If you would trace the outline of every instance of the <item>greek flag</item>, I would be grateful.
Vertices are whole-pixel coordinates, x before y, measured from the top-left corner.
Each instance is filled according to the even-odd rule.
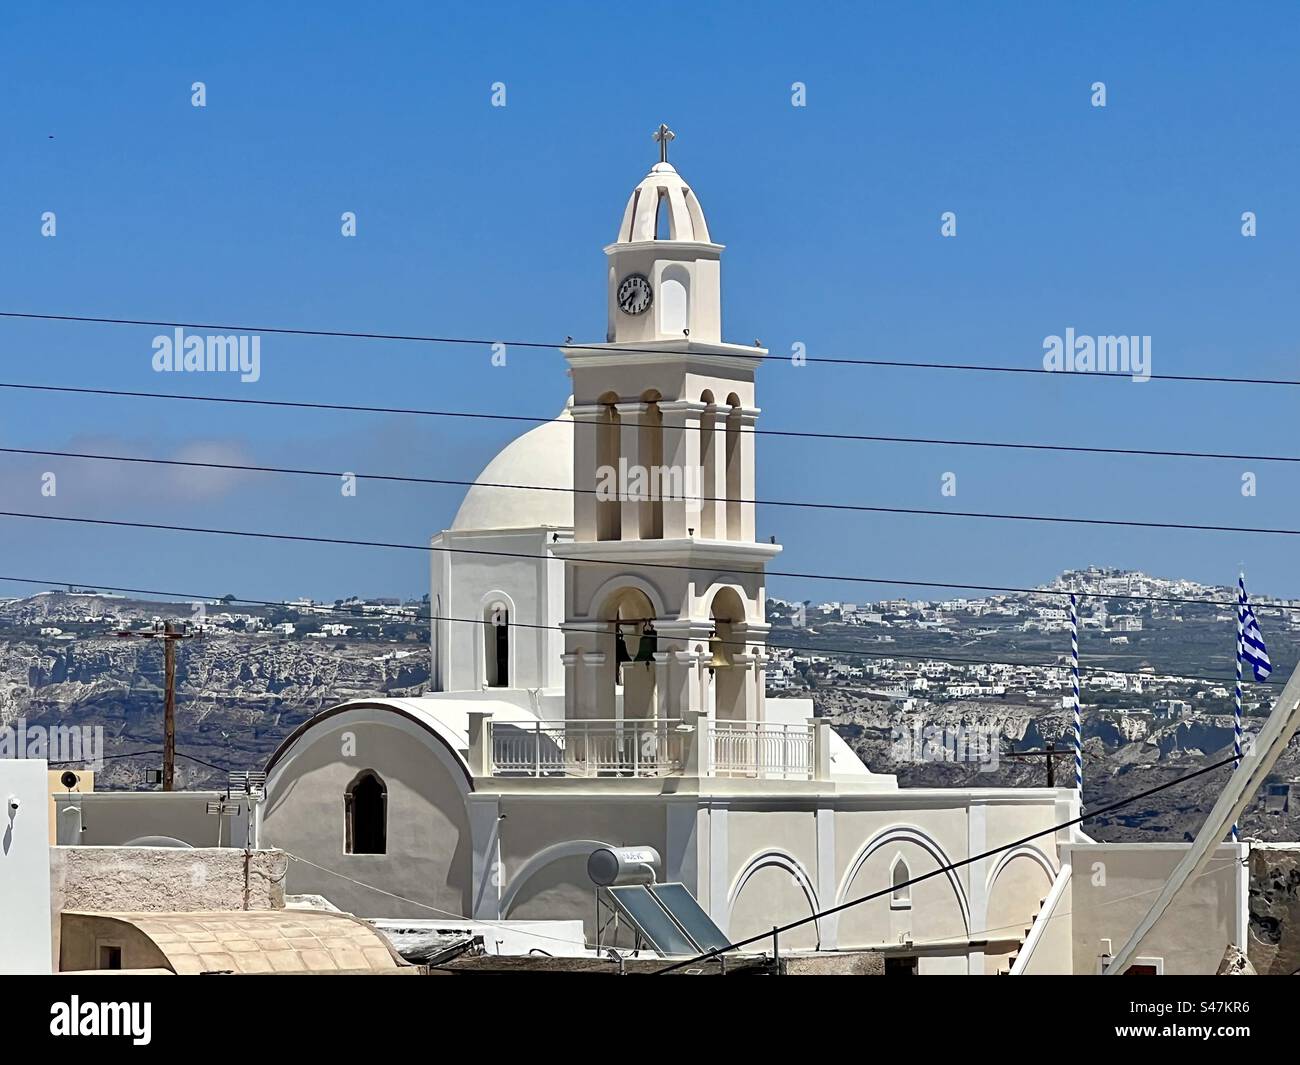
[[[1238,607],[1241,637],[1239,653],[1241,661],[1251,664],[1256,682],[1264,682],[1271,674],[1272,668],[1265,643],[1256,618],[1250,605],[1244,585],[1244,578],[1239,576],[1239,602]]]

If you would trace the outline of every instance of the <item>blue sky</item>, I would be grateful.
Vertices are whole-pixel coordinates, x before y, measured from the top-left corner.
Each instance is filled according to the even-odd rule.
[[[656,156],[650,133],[663,120],[677,131],[672,160],[697,190],[724,253],[724,333],[786,354],[800,340],[811,354],[1040,365],[1044,336],[1065,332],[1151,335],[1154,372],[1300,378],[1295,322],[1300,21],[1282,5],[1057,5],[659,4],[650,22],[625,5],[315,4],[307,16],[256,4],[134,4],[129,18],[104,5],[7,3],[0,15],[0,310],[548,340],[604,338],[604,255],[629,192]],[[968,374],[771,363],[759,373],[765,427],[1297,455],[1296,389]],[[1300,470],[1284,465],[760,439],[760,497],[1300,528]],[[544,415],[559,411],[569,390],[558,352],[511,350],[507,367],[491,367],[486,349],[263,336],[261,381],[251,384],[151,371],[153,328],[0,320],[4,381]],[[1300,596],[1294,538],[763,509],[759,529],[786,545],[776,569],[1002,584],[1036,583],[1065,568],[1097,562],[1229,584],[1242,561],[1256,590]],[[497,423],[0,393],[2,446],[84,450],[470,479],[519,428]],[[200,479],[104,464],[0,455],[4,509],[420,543],[451,521],[461,490],[366,483],[348,500],[332,481],[251,474]],[[6,574],[259,597],[421,594],[428,583],[422,554],[98,529],[0,518]],[[773,579],[773,595],[863,600],[889,590]],[[357,212],[358,237],[340,237],[341,212]],[[957,238],[939,236],[942,211],[958,214]],[[1257,212],[1259,236],[1240,236],[1241,212]],[[58,474],[57,498],[40,496],[41,472]],[[1107,107],[1090,107],[1091,84],[1106,82]],[[192,82],[207,84],[207,107],[190,106]],[[794,81],[807,84],[807,107],[790,106]],[[57,213],[57,237],[41,237],[44,211]],[[943,473],[957,474],[957,497],[939,495]],[[507,107],[489,106],[496,81],[507,84]],[[1257,496],[1240,494],[1244,471],[1257,473]]]

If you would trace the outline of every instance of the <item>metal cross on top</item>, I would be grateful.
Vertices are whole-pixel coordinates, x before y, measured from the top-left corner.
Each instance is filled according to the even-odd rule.
[[[664,163],[668,162],[668,146],[669,142],[675,139],[675,133],[669,129],[666,125],[661,123],[660,127],[652,134],[653,138],[660,146],[660,161]]]

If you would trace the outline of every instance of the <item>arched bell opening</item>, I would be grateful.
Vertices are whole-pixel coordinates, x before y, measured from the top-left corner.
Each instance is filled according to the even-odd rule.
[[[745,697],[747,676],[739,658],[748,650],[737,630],[743,627],[746,620],[745,603],[734,588],[725,587],[718,590],[710,603],[710,616],[713,624],[707,674],[711,689],[714,716],[719,720],[746,720],[749,715]]]

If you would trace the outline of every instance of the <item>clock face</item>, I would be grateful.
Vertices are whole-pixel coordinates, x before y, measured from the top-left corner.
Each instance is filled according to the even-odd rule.
[[[651,306],[653,295],[652,288],[647,278],[639,274],[632,274],[623,279],[617,290],[617,301],[621,310],[628,315],[639,315]]]

